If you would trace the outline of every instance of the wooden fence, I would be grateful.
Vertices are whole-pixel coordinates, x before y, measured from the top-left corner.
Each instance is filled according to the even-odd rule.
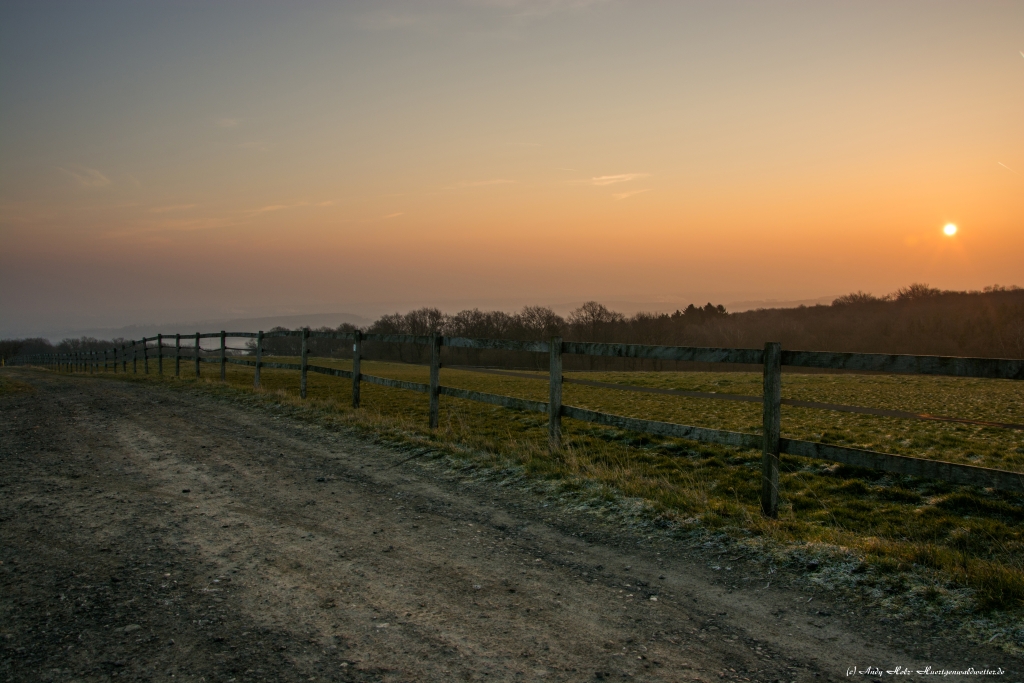
[[[293,370],[300,372],[300,396],[305,399],[308,371],[352,380],[352,407],[360,407],[360,382],[425,393],[429,396],[429,427],[434,430],[438,424],[440,395],[510,408],[547,414],[549,447],[555,452],[562,447],[562,417],[644,433],[762,451],[762,512],[769,517],[777,516],[779,493],[779,457],[782,453],[907,475],[939,479],[955,483],[1024,492],[1024,474],[1001,470],[897,455],[781,437],[781,366],[1020,380],[1024,379],[1024,360],[794,351],[783,350],[778,342],[768,342],[763,349],[704,348],[573,342],[556,337],[548,341],[522,341],[452,337],[320,332],[305,330],[249,333],[225,332],[180,336],[159,335],[101,351],[19,357],[19,364],[42,364],[64,369],[86,371],[109,370],[127,372],[129,361],[137,374],[140,351],[144,374],[149,372],[150,360],[155,360],[158,374],[164,374],[165,357],[173,361],[175,376],[180,376],[182,360],[193,362],[195,378],[201,377],[201,363],[219,363],[221,380],[225,380],[227,363],[254,367],[254,387],[259,387],[262,368]],[[720,363],[756,364],[763,366],[762,434],[742,433],[614,415],[562,404],[562,356],[566,354]],[[549,356],[549,401],[542,402],[442,386],[439,382],[441,347],[483,349],[541,353]],[[360,367],[362,342],[424,345],[431,349],[429,384],[401,381],[362,373]],[[352,371],[308,365],[308,338],[330,338],[353,343]],[[264,339],[282,336],[301,336],[301,363],[279,363],[262,360]],[[255,360],[227,356],[226,338],[255,338]],[[220,338],[216,356],[203,355],[201,339]]]

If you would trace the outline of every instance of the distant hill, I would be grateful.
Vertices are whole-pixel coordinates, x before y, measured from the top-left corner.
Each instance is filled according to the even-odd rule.
[[[118,338],[135,339],[152,336],[161,333],[167,334],[197,332],[212,332],[222,330],[230,332],[254,332],[260,330],[268,330],[274,327],[298,328],[305,327],[316,328],[324,326],[336,327],[343,323],[365,326],[371,323],[370,319],[348,313],[318,313],[311,314],[272,316],[250,318],[212,319],[197,321],[134,325],[114,328],[101,328],[70,330],[56,337],[48,335],[52,341],[57,342],[64,338],[92,337],[98,339],[113,339]]]

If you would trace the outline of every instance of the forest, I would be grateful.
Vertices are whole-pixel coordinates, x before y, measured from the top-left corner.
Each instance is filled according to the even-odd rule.
[[[670,313],[638,313],[628,317],[596,301],[586,302],[564,317],[544,306],[527,306],[517,312],[465,310],[452,314],[430,307],[382,316],[362,331],[367,333],[453,336],[543,341],[557,335],[567,340],[682,346],[759,348],[767,341],[779,341],[785,349],[952,356],[1024,358],[1024,288],[992,286],[980,291],[949,291],[914,283],[885,296],[856,292],[837,298],[829,305],[763,309],[731,313],[720,304],[691,305]],[[125,342],[121,339],[101,340],[85,337],[53,343],[45,339],[0,340],[0,358],[23,354],[102,350]],[[530,354],[495,354],[448,351],[448,364],[540,367],[543,360]],[[423,347],[371,344],[365,350],[366,357],[423,363]],[[350,346],[335,340],[312,338],[309,350],[313,356],[344,357],[351,354]],[[266,339],[264,352],[274,355],[298,355],[300,341],[295,337]],[[645,369],[651,365],[610,359],[599,368]],[[357,328],[347,324],[321,331],[351,332]],[[659,369],[687,369],[689,365],[658,366]],[[588,368],[599,359],[588,359]]]

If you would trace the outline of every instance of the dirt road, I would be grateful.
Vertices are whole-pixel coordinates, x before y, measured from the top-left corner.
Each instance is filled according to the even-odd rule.
[[[881,679],[870,675],[847,677],[847,668],[1003,666],[999,681],[1022,680],[1021,661],[1003,654],[958,643],[955,632],[922,631],[882,622],[880,613],[836,601],[793,577],[767,574],[762,564],[642,536],[554,506],[516,487],[463,479],[437,461],[304,422],[286,414],[168,388],[10,368],[3,374],[33,387],[0,398],[0,679],[10,681],[422,681],[481,680],[808,681]]]

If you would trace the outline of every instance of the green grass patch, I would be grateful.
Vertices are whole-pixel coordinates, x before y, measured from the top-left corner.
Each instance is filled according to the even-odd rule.
[[[6,377],[0,376],[0,396],[34,391],[34,388],[30,385],[26,383]]]

